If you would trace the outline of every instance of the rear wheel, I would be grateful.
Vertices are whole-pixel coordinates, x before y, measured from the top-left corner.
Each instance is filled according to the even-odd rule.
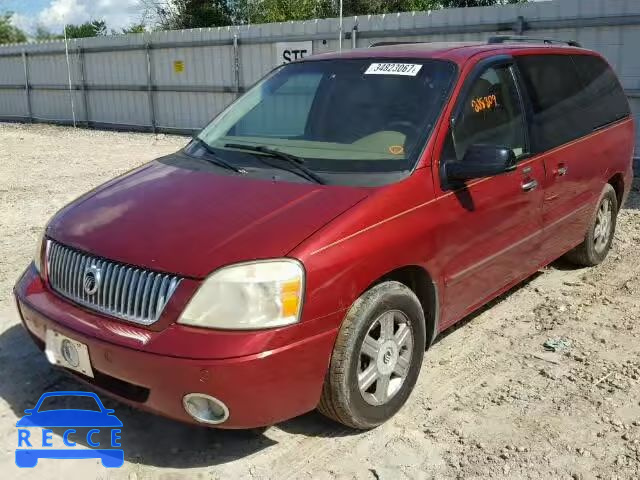
[[[618,205],[616,193],[611,185],[607,184],[604,189],[599,200],[596,213],[587,232],[583,243],[567,254],[566,258],[576,265],[588,267],[600,264],[606,257],[611,247],[615,233],[616,224],[618,209]]]
[[[409,288],[398,282],[385,282],[375,286],[360,297],[351,308],[341,327],[333,352],[320,403],[318,408],[321,413],[352,428],[369,429],[378,426],[393,416],[405,403],[413,389],[419,373],[425,349],[425,326],[424,313],[417,297]]]

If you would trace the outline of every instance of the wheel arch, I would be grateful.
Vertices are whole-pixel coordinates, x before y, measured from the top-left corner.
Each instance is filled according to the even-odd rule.
[[[381,276],[371,283],[365,290],[366,291],[378,284],[387,281],[396,281],[403,284],[414,292],[421,304],[425,317],[426,347],[429,348],[437,336],[437,331],[440,308],[438,292],[438,287],[433,278],[425,268],[417,265],[409,265],[397,268]]]
[[[616,194],[618,205],[618,212],[622,207],[622,203],[624,198],[625,190],[625,186],[624,177],[621,173],[617,173],[609,179],[607,183],[611,185],[614,189]]]

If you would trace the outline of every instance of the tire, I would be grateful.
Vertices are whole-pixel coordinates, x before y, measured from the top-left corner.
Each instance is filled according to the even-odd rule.
[[[609,183],[604,188],[602,193],[598,201],[596,210],[584,240],[580,245],[566,255],[566,259],[578,266],[585,267],[591,267],[600,264],[606,257],[611,247],[615,233],[618,210],[618,204],[616,192]],[[603,231],[603,221],[606,225]]]
[[[389,281],[375,286],[363,294],[353,305],[346,316],[337,337],[318,408],[322,414],[351,428],[365,430],[377,427],[395,415],[406,402],[415,385],[420,371],[425,349],[425,316],[418,298],[409,288],[399,282]]]

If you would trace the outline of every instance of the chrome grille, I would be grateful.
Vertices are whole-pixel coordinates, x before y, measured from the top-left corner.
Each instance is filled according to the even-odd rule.
[[[53,290],[73,301],[90,309],[125,320],[145,325],[150,325],[157,321],[180,282],[180,277],[150,271],[110,261],[83,253],[49,240],[47,251],[48,280]],[[94,280],[98,282],[98,287],[94,294],[88,294],[86,282],[91,281],[86,274],[91,270]]]

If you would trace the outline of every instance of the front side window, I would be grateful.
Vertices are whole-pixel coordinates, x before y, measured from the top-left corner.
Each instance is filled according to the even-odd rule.
[[[518,158],[526,151],[526,145],[525,120],[519,95],[510,66],[489,67],[472,85],[468,95],[462,100],[463,104],[462,108],[452,127],[452,145],[455,151],[449,153],[449,160],[463,161],[465,154],[471,145],[487,145],[510,148]]]
[[[243,167],[269,168],[262,162],[257,161],[255,147],[277,150],[303,160],[305,166],[322,176],[326,182],[350,183],[349,174],[357,175],[360,185],[366,176],[391,172],[410,172],[418,159],[455,82],[456,67],[448,61],[416,59],[342,59],[295,63],[283,66],[265,78],[220,115],[199,134],[197,138],[227,162]]]

